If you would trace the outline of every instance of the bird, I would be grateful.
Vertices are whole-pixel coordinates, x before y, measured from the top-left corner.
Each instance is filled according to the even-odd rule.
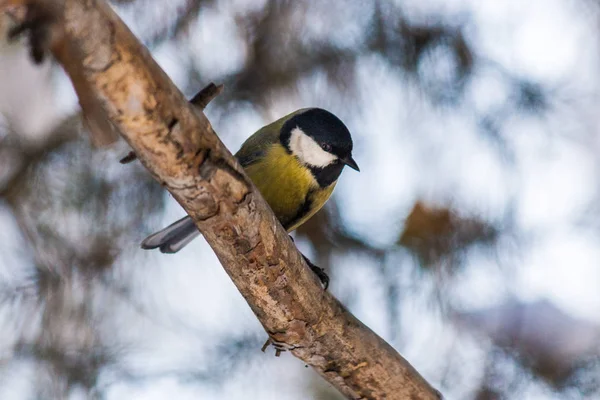
[[[352,155],[353,143],[349,130],[339,118],[329,111],[319,108],[304,108],[291,113],[261,128],[244,142],[235,156],[287,232],[292,232],[308,220],[321,209],[330,197],[345,165],[359,172],[359,167]],[[146,238],[140,243],[143,249],[158,249],[163,253],[176,253],[200,234],[191,217],[187,216]],[[304,257],[314,271],[326,286],[328,281],[324,282],[327,274]]]

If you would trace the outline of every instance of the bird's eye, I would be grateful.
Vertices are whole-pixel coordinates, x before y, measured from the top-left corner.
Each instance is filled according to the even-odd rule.
[[[326,143],[321,143],[321,147],[324,151],[329,152],[331,152],[332,148],[330,144]]]

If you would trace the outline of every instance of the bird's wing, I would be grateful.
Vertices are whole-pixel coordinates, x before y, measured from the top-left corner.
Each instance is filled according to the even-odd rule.
[[[281,118],[262,128],[256,132],[245,141],[235,156],[244,168],[254,163],[258,159],[263,156],[272,144],[279,142],[280,131],[286,121],[294,115],[306,110],[304,109],[300,109]]]

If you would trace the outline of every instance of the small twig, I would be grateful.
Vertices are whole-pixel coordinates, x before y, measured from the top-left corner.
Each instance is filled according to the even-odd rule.
[[[211,82],[194,96],[190,101],[190,103],[202,109],[202,110],[215,98],[222,92],[224,88],[224,84],[216,85]]]
[[[216,85],[211,82],[205,87],[196,94],[190,101],[190,103],[199,108],[203,110],[208,104],[222,92],[224,88],[224,84]],[[119,161],[123,164],[131,163],[137,159],[135,152],[131,151]]]
[[[264,352],[265,352],[268,347],[271,343],[271,339],[269,337],[261,348],[261,351]]]
[[[119,161],[122,164],[126,164],[131,162],[137,159],[137,157],[134,151],[130,151],[128,154]]]

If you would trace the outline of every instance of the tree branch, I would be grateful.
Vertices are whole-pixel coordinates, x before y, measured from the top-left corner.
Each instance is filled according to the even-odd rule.
[[[218,85],[218,86],[211,82],[193,97],[190,101],[190,103],[202,110],[217,96],[223,91],[224,85]],[[134,151],[130,151],[125,157],[120,160],[120,163],[125,164],[129,163],[137,159]]]
[[[352,315],[329,292],[325,292],[267,205],[235,159],[218,138],[204,114],[194,109],[128,29],[103,0],[29,0],[30,7],[42,5],[53,12],[50,49],[72,79],[79,95],[90,93],[102,103],[105,112],[153,176],[164,185],[193,219],[272,340],[312,367],[350,399],[435,399],[441,396],[393,348]]]

